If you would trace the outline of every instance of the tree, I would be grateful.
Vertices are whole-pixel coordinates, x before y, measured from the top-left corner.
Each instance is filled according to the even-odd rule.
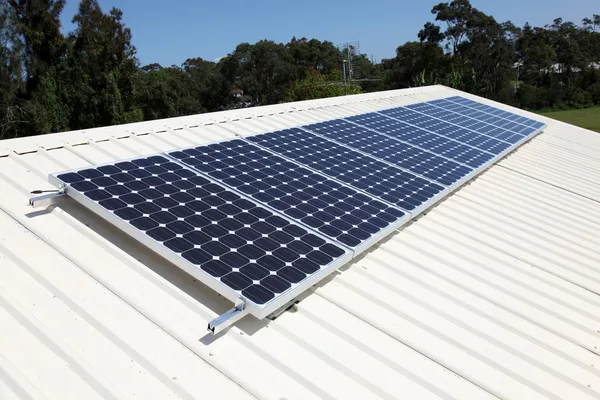
[[[0,139],[16,137],[19,133],[26,121],[27,116],[24,109],[22,100],[20,97],[24,90],[21,63],[22,52],[24,47],[19,37],[16,22],[16,16],[11,8],[5,0],[0,0]]]
[[[130,122],[142,119],[141,111],[135,103],[134,82],[137,71],[136,49],[131,43],[131,31],[122,24],[122,12],[114,7],[109,14],[104,14],[96,0],[82,0],[77,14],[73,18],[76,28],[69,38],[72,49],[68,71],[74,80],[74,88],[69,102],[72,106],[71,121],[71,128],[78,129]]]
[[[193,97],[191,92],[191,82],[189,82],[189,76],[180,68],[175,66],[166,68],[159,67],[156,65],[141,68],[136,78],[135,86],[136,102],[142,112],[144,120],[149,120],[201,113],[206,111],[202,106],[199,100]]]
[[[23,57],[26,86],[23,100],[27,114],[28,125],[25,129],[30,134],[54,132],[68,129],[68,117],[69,111],[65,104],[64,82],[66,78],[64,72],[64,61],[67,49],[65,40],[60,31],[60,16],[65,4],[65,0],[8,0],[14,11],[17,24],[16,28],[24,46]]]
[[[419,32],[418,36],[421,42],[433,43],[438,44],[444,40],[444,34],[442,34],[440,27],[428,21],[424,26],[424,28]]]
[[[441,73],[446,70],[446,67],[449,60],[444,54],[443,50],[437,43],[423,42],[408,42],[403,45],[398,47],[396,51],[396,57],[392,59],[383,60],[384,78],[385,85],[389,88],[404,88],[413,86],[414,78],[424,71],[438,71]]]
[[[257,104],[273,104],[281,102],[284,98],[290,85],[294,80],[296,73],[291,56],[283,44],[278,44],[272,41],[262,40],[255,44],[243,43],[237,46],[236,50],[220,62],[223,75],[232,83],[232,87],[240,88],[246,93],[252,96]]]
[[[361,88],[358,84],[351,82],[344,84],[342,74],[339,70],[335,70],[329,75],[323,74],[316,70],[311,70],[304,79],[294,82],[288,91],[285,101],[295,101],[315,99],[342,96],[346,94],[361,94]]]
[[[217,111],[223,104],[229,93],[230,86],[223,76],[215,63],[203,60],[202,58],[193,58],[185,61],[183,65],[183,69],[187,75],[189,80],[191,93],[199,101],[203,108],[209,111]]]
[[[308,39],[304,37],[300,39],[293,37],[290,42],[285,45],[296,67],[296,76],[300,79],[306,76],[310,71],[315,70],[325,74],[328,74],[341,67],[343,59],[342,53],[329,41],[321,41],[317,39]]]
[[[585,29],[590,30],[594,32],[598,32],[600,29],[600,15],[596,14],[594,14],[592,18],[584,18],[582,21],[583,25]]]
[[[458,54],[459,46],[467,39],[469,28],[469,23],[477,10],[472,7],[469,0],[456,0],[449,3],[440,3],[432,8],[432,14],[436,15],[436,21],[446,22],[447,29],[444,35],[448,41],[447,46],[451,51],[453,55]]]

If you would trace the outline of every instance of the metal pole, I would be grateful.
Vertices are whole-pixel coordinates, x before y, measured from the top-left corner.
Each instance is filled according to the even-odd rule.
[[[343,60],[343,71],[344,89],[344,95],[347,95],[347,90],[346,73],[346,61],[348,60]]]

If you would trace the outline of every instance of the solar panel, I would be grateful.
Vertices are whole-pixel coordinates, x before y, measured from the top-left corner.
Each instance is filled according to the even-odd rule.
[[[468,99],[459,96],[455,96],[444,99],[446,100],[461,104],[500,118],[516,122],[524,125],[533,127],[539,130],[545,126],[544,123],[516,114],[509,112]]]
[[[497,127],[502,128],[511,132],[517,133],[523,136],[528,136],[535,132],[537,128],[503,118],[458,103],[444,99],[431,101],[426,103],[427,104],[439,107],[444,110],[451,111],[460,115],[488,123]]]
[[[169,153],[169,155],[225,184],[282,213],[353,249],[357,253],[367,248],[407,220],[411,216],[402,211],[335,181],[245,141],[238,139],[213,144],[189,148]]]
[[[306,166],[321,173],[357,188],[392,204],[413,212],[423,209],[442,196],[445,188],[438,184],[341,145],[300,129],[295,128],[248,137],[247,140]]]
[[[500,140],[512,144],[514,144],[524,139],[525,135],[514,131],[509,131],[503,128],[489,124],[485,122],[446,109],[429,103],[417,103],[406,107],[410,109],[444,121],[480,134]]]
[[[502,154],[511,147],[511,144],[494,138],[483,135],[444,121],[404,107],[381,111],[382,114],[399,120],[406,123],[455,140],[459,142],[496,155]]]
[[[298,224],[163,156],[152,156],[60,173],[51,175],[54,183],[66,185],[68,195],[72,197],[134,237],[234,302],[240,295],[249,300],[255,315],[264,317],[328,271],[337,268],[351,257],[350,251],[334,243]]]
[[[443,185],[449,186],[458,182],[473,171],[473,169],[450,160],[425,150],[420,149],[409,144],[397,141],[382,134],[343,120],[339,119],[306,126],[303,128],[383,160],[431,179]]]
[[[346,119],[386,135],[397,140],[407,143],[469,166],[475,168],[482,166],[494,158],[493,154],[462,143],[456,140],[445,137],[405,123],[378,113],[368,113],[345,118]]]
[[[449,98],[384,110],[238,139],[172,151],[168,153],[51,174],[51,182],[64,188],[65,193],[235,303],[235,307],[208,325],[213,332],[225,320],[239,318],[248,311],[261,319],[285,305],[309,287],[441,199],[449,193],[540,131],[542,123],[461,97]]]

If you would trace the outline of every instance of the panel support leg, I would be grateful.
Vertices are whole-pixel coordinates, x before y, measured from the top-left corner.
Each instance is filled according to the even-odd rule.
[[[53,204],[56,200],[66,194],[64,189],[59,189],[57,190],[45,191],[37,190],[30,193],[34,194],[49,193],[34,197],[29,199],[29,205],[35,208],[40,207],[47,205]]]
[[[214,319],[208,323],[208,329],[213,335],[219,333],[239,320],[249,313],[249,311],[246,307],[245,300],[241,299],[237,299],[235,307],[227,311],[223,314]]]

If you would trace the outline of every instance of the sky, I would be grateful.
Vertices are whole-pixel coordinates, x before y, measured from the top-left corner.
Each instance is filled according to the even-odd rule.
[[[396,48],[407,41],[417,40],[417,34],[425,22],[435,21],[430,9],[441,0],[373,0],[369,1],[307,0],[292,2],[284,0],[262,0],[254,1],[234,0],[222,1],[182,0],[98,0],[104,12],[108,12],[113,6],[123,10],[123,21],[131,30],[141,65],[157,62],[163,66],[180,65],[188,58],[200,57],[206,60],[214,61],[232,52],[239,43],[246,42],[252,43],[264,39],[287,43],[293,36],[327,40],[337,44],[359,41],[361,52],[377,60],[394,57]],[[515,25],[522,26],[527,22],[536,27],[548,24],[558,17],[578,23],[585,17],[600,13],[600,3],[596,0],[471,0],[473,6],[500,21],[511,20]],[[67,0],[67,4],[61,16],[65,33],[72,29],[71,19],[77,10],[78,0]]]

